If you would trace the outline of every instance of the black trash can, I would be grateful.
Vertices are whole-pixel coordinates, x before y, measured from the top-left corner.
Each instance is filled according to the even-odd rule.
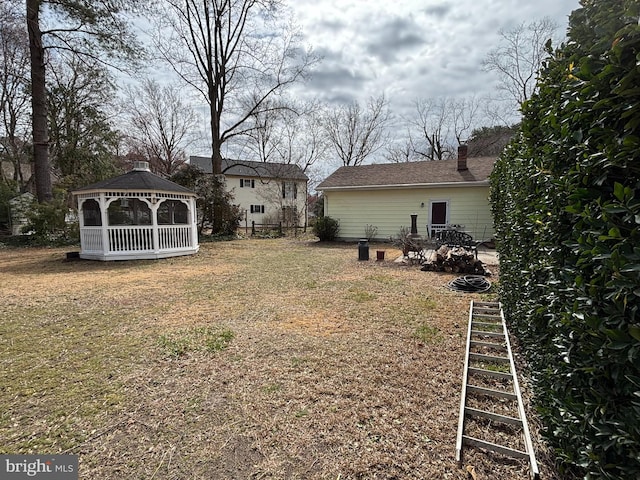
[[[359,240],[358,249],[358,260],[361,261],[368,261],[369,259],[369,247],[368,240],[366,239],[361,239]]]

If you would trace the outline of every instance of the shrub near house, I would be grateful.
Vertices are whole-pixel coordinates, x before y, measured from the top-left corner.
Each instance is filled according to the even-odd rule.
[[[320,241],[335,241],[338,235],[340,228],[338,221],[330,217],[323,216],[317,218],[314,224],[313,228],[314,234],[318,237]]]

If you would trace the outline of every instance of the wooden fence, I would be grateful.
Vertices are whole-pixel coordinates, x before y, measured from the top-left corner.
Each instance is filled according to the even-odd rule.
[[[306,231],[305,227],[296,225],[294,226],[283,226],[282,222],[276,223],[257,223],[252,220],[250,229],[252,237],[258,232],[276,231],[281,236],[292,231],[293,231],[294,236],[298,236],[298,230]],[[246,225],[245,230],[248,235],[249,232],[249,227]]]

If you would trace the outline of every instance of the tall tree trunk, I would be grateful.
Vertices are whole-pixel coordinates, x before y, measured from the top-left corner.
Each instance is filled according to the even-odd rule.
[[[212,174],[216,177],[223,175],[222,166],[222,156],[221,152],[222,142],[220,141],[219,120],[213,108],[211,110],[212,149],[212,155],[211,159],[212,163]],[[223,227],[222,210],[221,205],[214,199],[213,209],[212,234],[216,234],[221,232]],[[218,196],[214,196],[215,199]]]
[[[221,154],[222,143],[220,138],[221,134],[220,129],[220,120],[219,116],[220,114],[214,106],[214,102],[217,102],[217,96],[214,88],[209,88],[210,96],[213,96],[210,106],[210,127],[212,136],[211,139],[212,154],[211,158],[212,164],[212,171],[213,175],[218,175],[222,174],[222,152]],[[210,78],[210,84],[214,84],[214,80]]]
[[[32,89],[32,126],[34,157],[33,155],[36,192],[39,203],[49,202],[53,199],[50,169],[47,109],[47,99],[46,92],[44,47],[42,43],[42,34],[39,23],[39,11],[41,0],[26,0],[27,20],[29,39]]]

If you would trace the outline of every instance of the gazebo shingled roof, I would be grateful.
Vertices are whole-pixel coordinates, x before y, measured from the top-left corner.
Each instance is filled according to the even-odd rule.
[[[147,190],[184,193],[193,195],[193,191],[176,183],[145,170],[133,170],[119,176],[97,182],[87,186],[76,189],[76,192],[83,192],[95,190]]]

